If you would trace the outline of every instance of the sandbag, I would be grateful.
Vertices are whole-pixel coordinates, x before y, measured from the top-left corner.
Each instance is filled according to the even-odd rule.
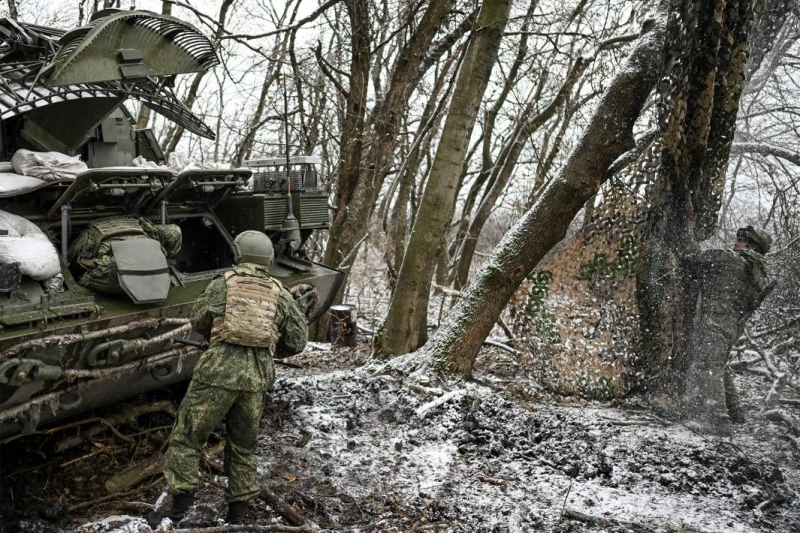
[[[11,162],[14,169],[18,174],[35,177],[47,181],[52,181],[68,179],[74,179],[79,174],[88,170],[87,165],[81,161],[79,156],[70,156],[57,152],[35,152],[24,149],[18,149],[12,158]]]
[[[52,183],[34,177],[17,174],[12,171],[10,172],[0,172],[0,197],[7,197],[14,196],[35,190]]]
[[[38,281],[46,280],[60,274],[60,266],[58,254],[56,248],[44,232],[31,222],[23,218],[4,211],[0,211],[0,229],[7,230],[8,234],[0,236],[0,264],[20,263],[20,273]]]
[[[190,162],[184,157],[178,154],[172,153],[169,157],[167,165],[160,165],[152,161],[147,160],[142,156],[138,156],[132,160],[132,166],[136,167],[149,168],[167,169],[175,176],[179,175],[183,171],[195,169],[210,170],[230,170],[233,166],[228,163],[220,163],[208,162],[198,163]]]

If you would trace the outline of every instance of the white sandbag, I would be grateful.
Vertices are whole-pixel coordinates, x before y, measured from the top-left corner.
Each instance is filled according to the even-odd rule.
[[[0,162],[0,173],[15,173],[12,163],[9,161],[5,162]]]
[[[16,262],[20,264],[20,270],[22,274],[39,281],[45,280],[60,274],[60,267],[58,254],[56,248],[44,232],[25,218],[0,210],[0,229],[8,230],[8,235],[0,236],[0,263],[7,264]]]
[[[140,155],[136,157],[132,161],[132,166],[142,168],[148,168],[157,169],[166,168],[166,165],[160,165],[155,162],[147,160],[146,158]]]
[[[14,155],[11,162],[15,171],[19,174],[31,176],[47,181],[52,181],[68,179],[73,179],[79,174],[88,170],[87,165],[80,160],[80,156],[70,156],[57,152],[34,152],[24,149],[18,149]]]
[[[138,156],[132,160],[132,165],[136,167],[168,169],[175,176],[186,170],[198,169],[209,170],[215,170],[222,169],[227,170],[232,168],[231,163],[218,163],[210,162],[198,163],[190,162],[184,157],[173,152],[169,157],[167,165],[160,165],[152,161],[147,160],[142,156]]]
[[[182,172],[190,164],[189,160],[185,157],[179,154],[172,152],[168,157],[167,166],[172,172],[176,176]]]
[[[40,188],[50,183],[40,179],[28,176],[25,176],[11,172],[0,172],[0,197],[5,197],[14,196]]]
[[[155,168],[168,170],[175,176],[181,173],[188,165],[188,161],[182,156],[173,152],[169,157],[167,165],[160,164],[146,159],[142,156],[138,156],[132,160],[132,165],[136,167],[149,168]]]

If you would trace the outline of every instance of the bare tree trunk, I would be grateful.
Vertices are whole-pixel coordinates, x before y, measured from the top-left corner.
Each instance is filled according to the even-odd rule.
[[[791,9],[796,4],[796,0],[764,0],[762,9],[757,13],[752,34],[752,47],[748,69],[748,79],[756,74],[771,51],[774,47],[776,40],[787,22],[791,21]]]
[[[476,28],[462,64],[439,145],[404,257],[398,280],[398,288],[394,293],[384,327],[384,335],[376,345],[376,354],[387,355],[406,353],[416,349],[427,340],[427,315],[430,287],[438,256],[445,247],[445,235],[454,211],[459,179],[471,135],[488,81],[495,63],[510,9],[510,0],[485,0],[477,19]]]
[[[9,11],[9,18],[16,20],[19,18],[17,2],[16,0],[7,0],[8,7]]]
[[[501,93],[486,114],[483,126],[482,138],[483,146],[481,171],[472,183],[462,210],[461,220],[455,233],[455,237],[449,248],[449,255],[455,258],[463,247],[472,214],[478,194],[489,177],[495,164],[492,154],[492,145],[496,120],[511,91],[515,87],[521,68],[525,63],[528,51],[528,33],[529,23],[538,4],[538,0],[531,0],[521,30],[522,34],[520,40],[516,56],[507,76]],[[534,98],[538,98],[544,85],[540,83]],[[499,155],[500,161],[504,157],[507,149],[505,146]]]
[[[587,201],[608,177],[607,170],[615,160],[633,146],[632,128],[658,78],[661,54],[667,23],[666,9],[662,4],[654,19],[646,21],[634,49],[601,98],[596,112],[560,174],[548,184],[534,205],[504,237],[442,326],[413,360],[426,366],[431,365],[439,371],[469,376],[480,347],[511,296],[524,278],[548,251],[564,237],[571,221]]]
[[[648,339],[643,366],[646,373],[664,372],[660,385],[664,391],[677,393],[681,386],[686,360],[684,350],[694,310],[689,304],[688,281],[683,255],[687,245],[696,240],[704,240],[715,234],[740,97],[748,63],[749,38],[752,19],[752,0],[719,0],[709,3],[686,0],[679,10],[678,23],[672,27],[668,39],[672,44],[665,54],[664,65],[670,80],[663,87],[663,100],[669,104],[662,111],[663,138],[654,196],[645,227],[638,276],[638,299],[643,337]]]
[[[429,150],[431,140],[440,116],[436,111],[445,102],[440,102],[440,95],[445,86],[448,76],[456,58],[455,53],[447,59],[441,71],[436,78],[429,100],[421,117],[412,148],[405,162],[405,166],[400,177],[399,191],[388,227],[390,231],[393,251],[392,264],[395,275],[400,269],[406,245],[406,240],[409,224],[408,209],[415,183],[415,178],[419,169],[421,154]],[[396,283],[395,278],[392,282],[393,288]]]
[[[345,256],[338,253],[341,241],[339,233],[344,222],[348,218],[349,204],[362,170],[366,108],[369,86],[371,41],[370,36],[369,5],[368,0],[344,0],[351,27],[351,55],[349,79],[349,88],[346,93],[346,112],[341,128],[341,151],[338,164],[336,190],[334,202],[335,212],[323,261],[328,265],[339,266]],[[326,314],[314,324],[310,333],[312,338],[322,340],[326,339],[330,324]],[[344,294],[344,283],[335,297],[335,302],[341,302]]]
[[[433,0],[424,14],[416,30],[398,56],[386,95],[375,113],[374,129],[368,154],[365,159],[369,166],[363,169],[361,161],[351,167],[347,175],[341,175],[338,184],[336,203],[337,212],[333,221],[324,260],[326,264],[347,267],[340,262],[346,257],[355,258],[351,251],[362,240],[388,168],[399,130],[400,118],[407,110],[409,99],[424,73],[419,68],[435,36],[453,5],[454,0]],[[364,132],[362,127],[357,136],[362,137]]]

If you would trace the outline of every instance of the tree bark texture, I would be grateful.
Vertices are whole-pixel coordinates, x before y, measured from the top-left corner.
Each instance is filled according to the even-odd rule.
[[[688,304],[685,266],[682,258],[687,245],[694,241],[707,239],[715,233],[740,98],[748,64],[749,39],[753,12],[753,0],[718,0],[703,2],[685,0],[678,8],[669,32],[662,63],[665,76],[660,88],[661,142],[656,175],[642,241],[641,261],[638,272],[638,299],[643,339],[649,339],[645,349],[644,371],[650,375],[662,372],[664,387],[673,390],[680,387],[685,361],[684,342],[688,335],[686,326],[692,322],[693,310]]]
[[[413,224],[413,219],[410,220],[408,215],[409,205],[415,184],[415,178],[419,169],[422,153],[426,153],[439,123],[437,112],[440,105],[440,94],[444,89],[456,56],[452,54],[445,63],[435,82],[428,102],[420,119],[419,126],[414,137],[414,143],[407,157],[401,173],[397,196],[387,229],[387,233],[390,237],[392,252],[391,258],[393,270],[396,274],[400,269],[405,249],[409,223]],[[390,281],[393,288],[396,284],[396,278]]]
[[[471,185],[464,203],[461,218],[453,240],[448,251],[448,256],[454,258],[458,256],[466,237],[470,224],[472,213],[476,203],[478,195],[492,172],[495,162],[492,153],[492,145],[496,119],[517,81],[521,68],[525,63],[528,52],[528,34],[529,24],[538,4],[538,0],[532,0],[530,4],[521,29],[522,33],[516,55],[505,81],[502,91],[491,107],[486,112],[483,125],[482,144],[482,169]],[[458,283],[458,275],[454,271],[451,275],[450,283]],[[540,83],[535,95],[535,99],[539,97],[542,87]],[[507,151],[505,146],[498,156],[501,160]]]
[[[365,121],[361,121],[356,129],[343,130],[342,140],[343,154],[335,198],[336,214],[333,220],[323,262],[331,266],[348,267],[341,261],[347,257],[356,258],[351,253],[367,232],[367,227],[390,162],[399,130],[400,120],[407,110],[409,99],[424,73],[420,71],[420,65],[455,0],[433,0],[424,14],[415,32],[398,56],[386,94],[374,114],[374,134],[372,135],[368,154],[362,154],[363,141],[367,133]],[[363,77],[364,99],[358,104],[363,118],[370,71],[369,42],[369,21],[366,17],[366,1],[365,6],[355,11],[358,21],[363,20],[363,35],[358,44],[359,57],[353,54],[351,72],[351,88],[354,81],[353,75],[356,61],[360,62],[357,74]],[[352,87],[348,107],[348,118],[351,112],[350,105],[354,100]],[[360,3],[365,0],[349,0],[346,4]],[[357,147],[359,158],[354,158]]]
[[[18,12],[17,1],[15,0],[7,0],[8,7],[9,13],[9,18],[14,19],[12,20],[17,20],[19,16]]]
[[[344,249],[350,250],[361,243],[357,240],[351,244],[343,233],[343,225],[352,217],[350,202],[363,168],[364,146],[371,57],[371,44],[368,0],[346,0],[345,5],[351,25],[351,54],[349,78],[349,87],[346,92],[345,113],[341,127],[341,150],[337,172],[337,181],[334,201],[335,211],[323,260],[325,264],[337,267],[347,267],[341,263],[347,255],[340,252]],[[327,340],[330,321],[327,314],[315,322],[310,331],[311,338],[321,341]],[[343,283],[334,298],[334,303],[340,303],[343,298],[345,286]],[[347,240],[347,247],[342,243]]]
[[[510,9],[510,0],[486,0],[483,4],[460,70],[438,148],[406,250],[384,327],[384,335],[376,347],[376,353],[383,355],[403,354],[418,348],[427,340],[427,316],[430,288],[438,257],[445,247],[447,229],[454,212],[460,177],[470,138],[491,73],[495,63]]]
[[[434,367],[441,371],[468,376],[481,345],[512,295],[525,277],[554,245],[563,239],[570,223],[585,203],[608,177],[607,170],[615,160],[633,146],[632,128],[658,79],[659,65],[666,28],[666,13],[660,8],[653,20],[646,21],[633,50],[602,96],[594,115],[560,174],[547,185],[530,210],[505,235],[445,322],[423,349],[424,355],[431,358]]]

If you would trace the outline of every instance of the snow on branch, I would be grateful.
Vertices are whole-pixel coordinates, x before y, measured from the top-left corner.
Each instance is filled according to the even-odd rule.
[[[772,144],[763,142],[734,142],[731,149],[732,154],[740,155],[748,153],[756,153],[767,156],[772,156],[780,158],[790,162],[795,165],[800,166],[800,153]]]

